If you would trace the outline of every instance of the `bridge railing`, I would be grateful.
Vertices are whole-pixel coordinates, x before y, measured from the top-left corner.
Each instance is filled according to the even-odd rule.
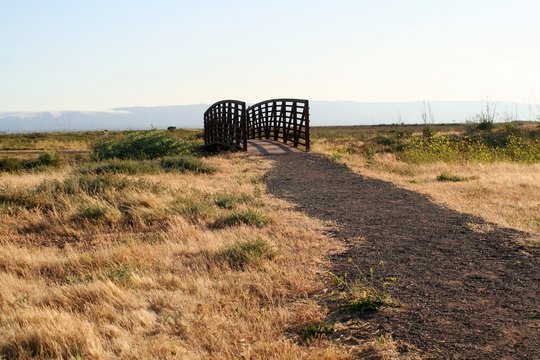
[[[297,147],[301,146],[308,152],[310,148],[309,123],[309,104],[308,100],[294,99],[272,99],[254,104],[247,109],[247,137],[253,139],[267,139],[282,142]]]
[[[216,145],[231,148],[237,148],[245,151],[247,149],[246,106],[245,102],[234,100],[225,100],[212,104],[204,114],[204,140],[206,146]]]

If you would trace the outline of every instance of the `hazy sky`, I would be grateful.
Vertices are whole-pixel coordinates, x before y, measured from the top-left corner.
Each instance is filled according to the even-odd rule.
[[[439,0],[269,1],[91,0],[0,0],[0,111],[69,110],[100,110],[122,106],[209,103],[226,97],[254,101],[275,97],[296,97],[325,100],[387,101],[430,100],[501,100],[540,103],[540,1],[536,0]]]

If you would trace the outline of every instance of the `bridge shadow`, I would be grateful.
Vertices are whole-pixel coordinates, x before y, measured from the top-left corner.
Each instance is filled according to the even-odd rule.
[[[513,239],[527,234],[490,225],[490,231],[476,232],[469,224],[486,225],[481,219],[439,206],[420,194],[399,188],[390,183],[355,174],[346,167],[319,156],[303,153],[294,153],[286,156],[271,157],[275,163],[266,180],[269,193],[296,205],[298,209],[321,220],[334,222],[336,226],[329,235],[342,241],[347,246],[345,251],[332,257],[332,273],[340,275],[347,273],[354,277],[360,273],[369,274],[370,268],[375,268],[378,280],[387,283],[389,294],[402,305],[399,309],[385,309],[366,317],[361,317],[342,309],[344,304],[328,302],[331,312],[330,321],[349,321],[345,336],[359,342],[389,333],[396,341],[412,345],[429,357],[444,358],[490,358],[515,357],[540,358],[540,270],[540,249],[520,247]]]

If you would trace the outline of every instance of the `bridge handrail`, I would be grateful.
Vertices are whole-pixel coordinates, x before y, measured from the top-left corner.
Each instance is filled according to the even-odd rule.
[[[247,110],[247,136],[251,138],[280,140],[286,144],[290,141],[294,147],[303,146],[307,152],[310,148],[309,123],[309,101],[302,99],[281,98],[277,99],[266,100],[249,106]]]
[[[219,145],[230,148],[236,147],[245,151],[247,148],[246,107],[246,103],[238,100],[222,100],[211,105],[204,113],[204,137],[205,145]]]

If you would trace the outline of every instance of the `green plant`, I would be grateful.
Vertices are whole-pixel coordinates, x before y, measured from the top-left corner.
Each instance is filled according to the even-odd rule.
[[[469,178],[457,175],[453,175],[453,174],[446,172],[444,172],[437,176],[437,180],[441,182],[461,182],[469,180]]]
[[[239,225],[244,224],[249,226],[262,227],[269,225],[271,223],[271,219],[259,213],[252,210],[248,210],[244,212],[234,212],[224,217],[219,219],[215,224],[216,227],[226,227]]]
[[[248,203],[252,201],[252,197],[246,194],[239,195],[228,193],[218,193],[216,195],[215,204],[219,207],[225,209],[230,209],[234,208],[237,204],[242,203]]]
[[[383,283],[383,288],[379,289],[375,283],[375,274],[376,270],[372,267],[369,272],[370,273],[369,277],[365,277],[362,272],[358,268],[359,273],[357,279],[351,283],[347,280],[348,273],[341,277],[339,277],[333,274],[336,281],[336,285],[340,286],[344,288],[344,294],[349,310],[363,314],[363,313],[376,311],[384,307],[396,307],[398,306],[390,297],[384,288],[385,284]]]
[[[80,220],[84,220],[94,222],[101,222],[109,224],[114,224],[120,221],[123,215],[117,209],[110,205],[106,206],[102,205],[88,205],[86,206],[82,206],[79,210],[76,217]]]
[[[92,149],[92,155],[94,159],[99,160],[110,159],[114,158],[121,159],[146,160],[181,154],[190,154],[195,150],[196,143],[192,141],[181,141],[173,138],[171,134],[157,131],[134,132],[127,135],[113,136],[108,137],[93,144]]]
[[[334,331],[334,325],[326,322],[327,321],[323,321],[323,322],[306,326],[303,330],[302,333],[304,339],[318,338],[318,337],[331,335]]]
[[[0,159],[0,171],[5,172],[17,172],[25,169],[25,165],[23,161],[23,160],[12,158],[2,158],[4,159]]]
[[[47,152],[38,156],[38,158],[33,160],[26,160],[14,158],[8,158],[0,159],[0,171],[9,172],[17,172],[25,170],[37,170],[46,168],[51,167],[59,167],[61,164],[61,158],[57,153],[53,152]]]
[[[37,160],[34,161],[31,165],[32,168],[37,167],[43,166],[58,167],[61,163],[61,159],[58,153],[54,152],[46,152],[38,156]]]
[[[477,122],[477,129],[481,131],[487,132],[491,132],[494,126],[494,122],[497,115],[496,108],[496,104],[491,106],[490,102],[486,103],[486,108],[477,115],[474,120]]]
[[[248,266],[258,265],[264,260],[268,260],[272,259],[277,255],[276,251],[268,241],[258,237],[257,238],[249,240],[234,243],[226,247],[221,253],[228,262],[231,267],[242,269]]]
[[[195,192],[189,196],[185,197],[179,197],[172,205],[172,210],[176,213],[183,216],[191,222],[195,223],[201,220],[204,220],[209,218],[213,215],[214,211],[210,198],[207,194]]]

